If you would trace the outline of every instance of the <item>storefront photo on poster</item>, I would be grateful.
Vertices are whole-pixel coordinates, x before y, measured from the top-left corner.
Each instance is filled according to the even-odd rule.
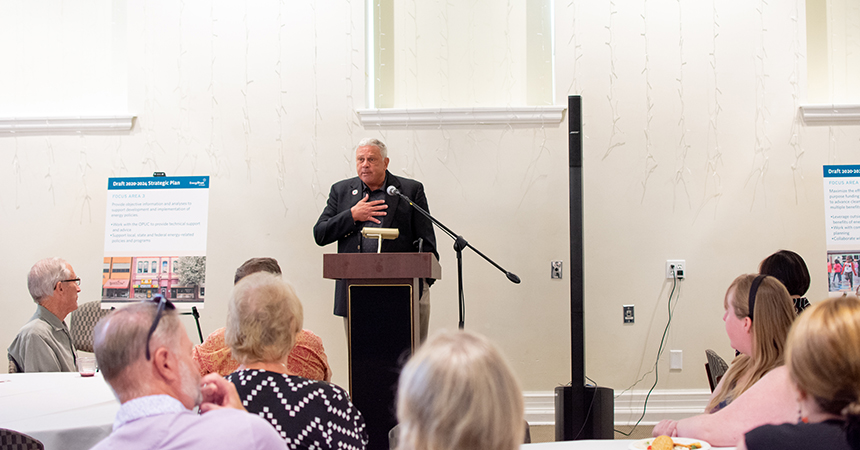
[[[144,255],[127,257],[104,257],[102,302],[135,302],[151,298],[156,294],[160,294],[173,302],[203,302],[205,295],[205,278],[206,256],[177,256],[173,255],[155,256]]]
[[[108,186],[105,243],[103,267],[102,308],[108,308],[149,299],[158,294],[170,300],[180,309],[202,308],[205,297],[207,220],[209,176],[188,176],[184,177],[153,177],[109,178]]]

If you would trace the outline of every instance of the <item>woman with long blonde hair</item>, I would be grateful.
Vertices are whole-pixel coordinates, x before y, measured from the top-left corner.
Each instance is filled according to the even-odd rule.
[[[796,410],[787,371],[784,366],[785,341],[795,316],[793,302],[785,287],[776,278],[766,275],[748,274],[737,277],[728,289],[724,299],[724,319],[726,331],[733,348],[740,352],[725,375],[715,389],[706,408],[707,413],[678,421],[664,419],[653,430],[655,436],[664,435],[690,437],[704,440],[715,446],[730,446],[735,444],[745,431],[766,423],[781,423],[794,417]]]
[[[793,302],[786,289],[776,278],[762,275],[742,275],[734,280],[724,299],[726,329],[731,340],[735,336],[731,346],[740,352],[714,391],[706,410],[712,413],[725,407],[763,377],[768,372],[784,363],[785,340],[795,317]],[[738,327],[747,332],[738,335],[737,331]],[[750,304],[754,305],[755,311],[750,310]],[[758,284],[753,293],[753,285]]]

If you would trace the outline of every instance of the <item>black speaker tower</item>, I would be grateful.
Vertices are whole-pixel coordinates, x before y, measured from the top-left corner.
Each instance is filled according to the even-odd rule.
[[[560,386],[555,389],[555,441],[586,439],[614,439],[614,407],[613,390],[609,388],[585,385],[584,313],[583,191],[582,166],[583,162],[582,147],[582,105],[580,96],[568,96],[569,135],[570,232],[570,273],[571,348],[572,380],[570,386]]]

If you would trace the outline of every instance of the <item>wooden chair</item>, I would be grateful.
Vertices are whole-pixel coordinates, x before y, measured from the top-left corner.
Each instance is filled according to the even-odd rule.
[[[705,367],[711,391],[713,392],[721,379],[728,369],[728,365],[724,359],[719,356],[716,352],[710,349],[705,350],[707,361]]]
[[[0,450],[44,450],[44,445],[38,440],[32,437],[22,433],[8,429],[0,428]]]

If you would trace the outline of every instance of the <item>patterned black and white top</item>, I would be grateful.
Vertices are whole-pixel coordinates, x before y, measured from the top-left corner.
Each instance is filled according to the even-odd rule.
[[[351,402],[346,392],[338,386],[324,382],[262,370],[245,369],[228,375],[226,379],[235,385],[245,408],[269,421],[285,440],[289,449],[364,449],[369,441],[363,417]]]

